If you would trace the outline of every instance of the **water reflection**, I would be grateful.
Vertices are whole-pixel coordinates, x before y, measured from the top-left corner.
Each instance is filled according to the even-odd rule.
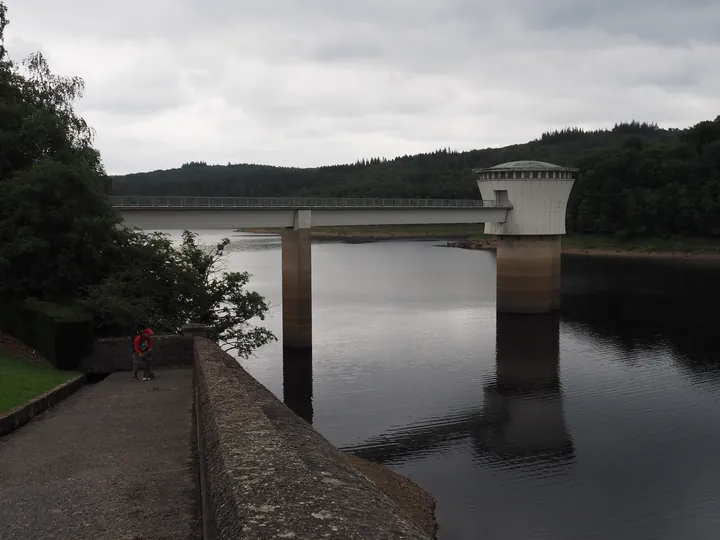
[[[317,244],[313,245],[314,359],[283,356],[280,342],[269,346],[242,365],[332,442],[389,465],[417,482],[436,497],[440,539],[583,538],[704,540],[716,537],[720,524],[717,481],[720,450],[720,366],[716,342],[720,292],[717,270],[699,265],[563,256],[563,307],[559,326],[557,318],[501,316],[495,320],[495,264],[489,253],[431,247],[433,243],[395,242],[371,244]],[[281,273],[279,239],[251,237],[229,255],[228,268],[252,273],[251,286],[275,305],[265,324],[280,336]],[[203,236],[210,243],[228,234],[219,232]]]
[[[222,237],[228,237],[232,240],[225,250],[229,253],[238,252],[259,252],[281,248],[281,239],[279,235],[244,233],[235,233],[231,235],[226,234]]]
[[[312,425],[313,419],[313,381],[312,350],[300,350],[288,348],[283,348],[283,401],[295,413]]]
[[[676,261],[601,259],[590,261],[581,257],[565,257],[563,261],[564,274],[562,319],[575,329],[607,342],[614,342],[626,363],[640,353],[655,349],[669,351],[683,374],[695,382],[720,382],[720,358],[716,355],[717,345],[716,337],[720,312],[720,282],[717,278],[718,263],[711,261]]]
[[[494,379],[483,386],[484,400],[482,406],[422,422],[375,437],[362,444],[347,449],[364,458],[386,464],[403,462],[438,451],[459,440],[469,438],[476,461],[504,463],[508,467],[536,466],[539,462],[551,463],[550,469],[558,471],[573,460],[573,444],[564,418],[562,393],[559,370],[559,318],[556,314],[527,316],[499,314],[496,321],[496,371]]]
[[[498,314],[496,326],[496,380],[484,387],[485,397],[483,412],[484,426],[472,432],[477,451],[484,457],[516,461],[516,465],[541,460],[551,460],[557,462],[569,462],[573,456],[573,445],[565,422],[559,364],[559,318],[557,314],[543,315],[524,315]]]

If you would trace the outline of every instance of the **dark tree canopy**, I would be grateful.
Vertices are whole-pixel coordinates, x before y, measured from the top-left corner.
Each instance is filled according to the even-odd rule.
[[[210,249],[198,244],[195,236],[187,232],[179,249],[165,236],[127,229],[107,200],[108,181],[98,152],[93,146],[93,131],[73,110],[74,101],[82,96],[83,82],[80,78],[55,76],[40,53],[33,54],[19,67],[8,59],[3,36],[8,23],[6,6],[0,0],[0,194],[0,304],[5,308],[32,298],[82,308],[93,315],[100,335],[127,332],[141,321],[154,326],[159,331],[176,332],[189,321],[209,324],[211,337],[230,345],[244,355],[275,338],[269,331],[253,326],[249,321],[262,318],[269,307],[260,295],[245,290],[249,277],[248,273],[219,271],[227,240]]]

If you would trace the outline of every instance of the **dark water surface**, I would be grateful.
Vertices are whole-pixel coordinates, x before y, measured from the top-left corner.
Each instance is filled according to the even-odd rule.
[[[440,540],[548,539],[709,540],[720,538],[720,365],[716,345],[719,332],[720,270],[711,266],[574,257],[563,257],[563,309],[560,316],[495,316],[495,261],[492,253],[435,247],[440,242],[391,242],[362,244],[326,243],[313,244],[314,348],[311,359],[288,358],[284,389],[281,344],[270,345],[242,364],[265,385],[292,406],[332,442],[407,475],[436,497]],[[208,242],[230,235],[233,239],[229,268],[252,272],[251,286],[276,305],[266,325],[281,336],[280,238],[204,231],[201,238]]]

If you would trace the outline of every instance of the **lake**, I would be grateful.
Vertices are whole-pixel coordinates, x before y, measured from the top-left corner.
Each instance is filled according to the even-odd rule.
[[[313,243],[314,350],[311,358],[286,358],[285,381],[281,343],[267,346],[241,365],[337,446],[386,465],[418,483],[436,497],[440,540],[548,539],[711,540],[720,535],[720,359],[716,351],[720,289],[717,267],[709,264],[563,256],[563,309],[559,316],[497,316],[495,310],[495,262],[493,253],[439,247],[440,240],[348,244],[340,242]],[[232,239],[226,266],[252,273],[251,288],[266,296],[274,306],[265,325],[281,336],[281,258],[279,237],[204,230],[202,242],[214,242],[227,235]]]

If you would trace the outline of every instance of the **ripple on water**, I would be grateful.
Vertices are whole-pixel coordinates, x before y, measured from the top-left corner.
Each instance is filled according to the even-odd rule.
[[[494,259],[489,254],[436,248],[421,241],[356,245],[320,244],[313,246],[314,343],[311,392],[300,397],[312,404],[314,426],[335,444],[408,475],[436,497],[440,540],[516,539],[712,540],[720,527],[720,370],[713,340],[720,285],[712,270],[696,274],[595,260],[563,261],[563,280],[573,290],[564,295],[561,320],[540,317],[523,321],[494,316]],[[231,254],[230,268],[255,274],[251,285],[280,306],[279,238],[238,239],[239,248]],[[276,344],[244,363],[282,398],[282,349]],[[280,333],[279,308],[269,324]]]

